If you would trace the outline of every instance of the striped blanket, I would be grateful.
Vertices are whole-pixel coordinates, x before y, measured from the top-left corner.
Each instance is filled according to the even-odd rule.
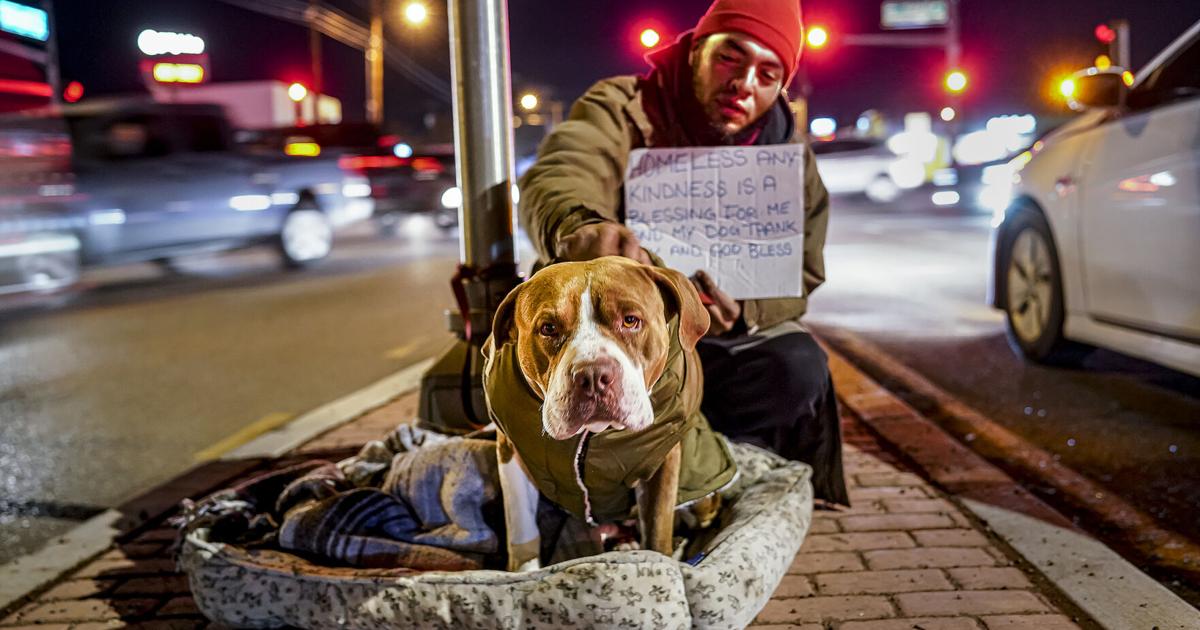
[[[502,531],[503,515],[496,466],[495,443],[487,440],[446,437],[401,424],[386,440],[370,442],[355,456],[337,463],[311,462],[259,476],[193,504],[185,504],[186,530],[208,526],[211,539],[251,546],[271,546],[338,564],[374,568],[407,567],[420,570],[467,570],[502,564],[503,549],[496,531]]]

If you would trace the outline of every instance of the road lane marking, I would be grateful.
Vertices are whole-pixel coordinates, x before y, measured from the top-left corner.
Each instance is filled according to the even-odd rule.
[[[435,358],[429,358],[413,364],[364,388],[312,410],[221,455],[221,459],[240,459],[262,457],[279,457],[328,430],[419,387],[423,374],[434,364]]]
[[[49,542],[41,549],[0,566],[0,610],[4,610],[39,589],[61,578],[64,574],[111,547],[115,538],[140,524],[135,517],[125,515],[114,509],[108,509]],[[420,385],[421,377],[434,364],[435,358],[428,358],[413,364],[364,388],[315,409],[260,435],[220,456],[225,459],[278,456],[334,427],[349,421],[370,410],[415,390]]]
[[[388,351],[384,354],[384,358],[396,360],[400,360],[405,358],[409,354],[420,345],[421,341],[413,341],[396,347]]]
[[[285,412],[272,412],[207,448],[197,452],[193,455],[193,459],[198,462],[216,459],[254,439],[287,423],[295,417],[295,413]]]

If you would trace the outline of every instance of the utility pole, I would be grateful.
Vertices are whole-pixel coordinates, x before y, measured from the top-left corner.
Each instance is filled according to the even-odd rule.
[[[366,117],[369,123],[382,124],[383,120],[383,19],[382,0],[370,0],[370,16],[368,44],[365,50],[367,94],[366,105]]]
[[[1130,24],[1128,20],[1124,19],[1112,20],[1112,27],[1116,34],[1116,37],[1110,45],[1110,56],[1116,65],[1126,70],[1132,70],[1130,54]]]
[[[320,0],[310,0],[308,22],[310,27],[309,34],[309,42],[311,70],[311,92],[314,97],[314,104],[319,104],[319,98],[323,91],[322,68],[322,47],[321,34],[317,27],[317,17],[320,12]],[[319,113],[314,116],[315,122],[320,122]]]
[[[49,35],[46,48],[46,61],[45,65],[47,80],[52,92],[51,100],[55,103],[62,103],[62,89],[58,50],[57,24],[52,0],[45,0],[43,7],[47,14]]]

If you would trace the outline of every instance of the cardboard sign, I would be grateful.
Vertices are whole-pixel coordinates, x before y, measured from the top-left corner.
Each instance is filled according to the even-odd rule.
[[[804,221],[803,185],[805,169],[803,144],[765,146],[641,149],[631,152],[625,180],[626,223],[647,250],[654,252],[670,267],[689,275],[702,268],[708,272],[722,290],[735,299],[794,297],[804,295],[802,278]]]

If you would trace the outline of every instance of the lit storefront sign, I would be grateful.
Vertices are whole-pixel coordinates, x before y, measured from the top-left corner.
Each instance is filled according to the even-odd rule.
[[[0,0],[0,30],[20,36],[42,41],[47,41],[49,37],[49,27],[47,11],[7,0]]]

